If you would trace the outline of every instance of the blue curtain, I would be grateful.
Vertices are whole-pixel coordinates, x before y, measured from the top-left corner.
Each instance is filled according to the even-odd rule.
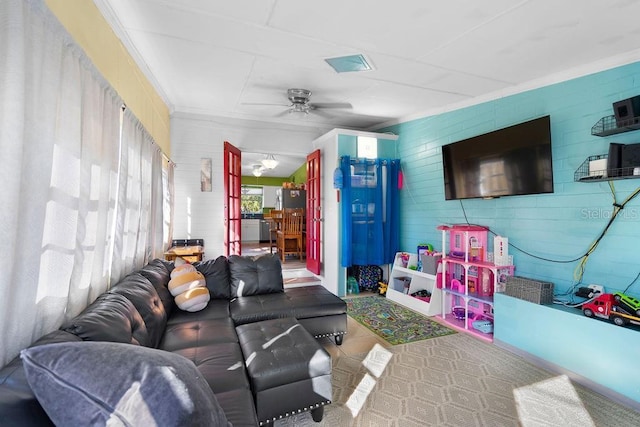
[[[342,253],[341,265],[345,267],[356,265],[376,265],[392,263],[399,246],[399,208],[398,177],[400,160],[396,159],[362,159],[345,156],[340,159],[340,167],[343,177],[343,184],[341,201],[342,233],[341,245]]]

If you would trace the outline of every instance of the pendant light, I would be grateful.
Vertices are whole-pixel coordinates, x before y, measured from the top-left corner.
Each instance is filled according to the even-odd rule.
[[[277,166],[279,162],[275,159],[273,154],[267,154],[269,155],[265,155],[265,157],[261,162],[263,166],[267,169],[273,169]]]

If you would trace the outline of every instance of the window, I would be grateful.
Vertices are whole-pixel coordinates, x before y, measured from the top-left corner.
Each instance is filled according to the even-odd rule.
[[[241,186],[241,212],[246,214],[247,213],[262,213],[263,201],[263,187],[245,186]]]
[[[377,138],[371,137],[357,136],[357,157],[362,158],[377,158]]]

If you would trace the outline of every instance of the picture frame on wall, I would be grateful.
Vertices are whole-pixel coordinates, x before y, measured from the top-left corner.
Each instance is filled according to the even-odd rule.
[[[212,158],[201,158],[201,192],[212,192]]]

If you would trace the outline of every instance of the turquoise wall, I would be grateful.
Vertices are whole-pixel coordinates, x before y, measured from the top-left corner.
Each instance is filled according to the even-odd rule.
[[[502,294],[495,294],[495,319],[494,337],[498,345],[505,343],[568,370],[625,396],[633,401],[624,403],[637,409],[640,408],[640,369],[636,368],[640,354],[640,347],[637,328],[619,327],[605,320],[591,319],[581,314],[580,310],[568,308],[556,309],[549,306],[534,304]],[[607,390],[598,390],[605,394]]]
[[[640,62],[629,65],[449,112],[414,120],[380,130],[398,134],[397,154],[402,160],[405,184],[401,194],[401,249],[414,252],[418,243],[431,242],[440,250],[441,234],[435,230],[437,225],[469,222],[489,226],[492,231],[509,238],[509,253],[514,256],[516,274],[553,282],[559,292],[572,287],[577,262],[562,262],[581,257],[602,231],[612,211],[612,195],[607,182],[594,183],[574,182],[574,173],[588,156],[607,153],[609,142],[640,143],[640,130],[603,138],[590,135],[591,128],[601,117],[613,114],[612,103],[640,94]],[[554,194],[504,197],[490,200],[474,199],[459,201],[444,201],[444,193],[441,146],[538,117],[551,115]],[[587,263],[583,278],[585,284],[602,284],[608,291],[623,290],[635,279],[640,269],[640,196],[629,203],[619,216]],[[613,181],[617,200],[622,201],[640,185],[639,179]],[[640,296],[640,282],[628,289],[629,294]]]

